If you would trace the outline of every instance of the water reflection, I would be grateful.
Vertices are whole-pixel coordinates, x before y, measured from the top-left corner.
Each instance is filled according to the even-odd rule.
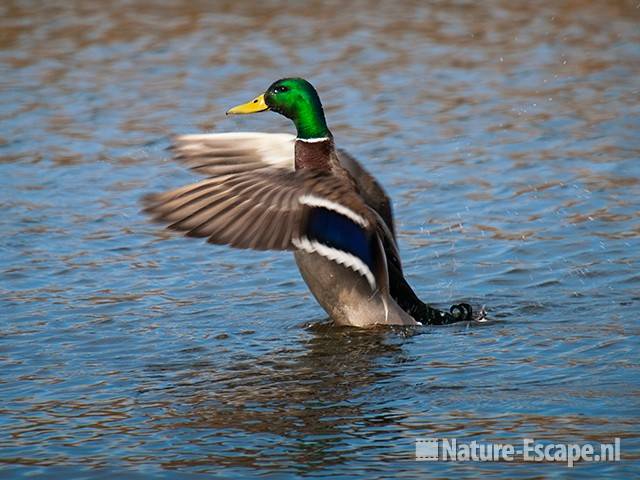
[[[312,327],[311,335],[298,345],[277,349],[258,358],[241,354],[232,356],[231,361],[221,365],[213,359],[199,362],[187,371],[184,365],[179,366],[180,376],[169,392],[176,397],[176,406],[168,411],[168,415],[158,420],[172,429],[183,428],[205,431],[242,431],[242,437],[259,438],[264,435],[275,440],[275,446],[256,448],[239,442],[233,446],[242,450],[232,460],[226,457],[217,460],[223,463],[250,464],[257,459],[274,465],[283,460],[288,464],[330,464],[347,461],[351,453],[340,451],[345,447],[343,437],[357,422],[362,429],[383,427],[397,421],[397,417],[363,404],[357,394],[377,383],[393,382],[395,371],[377,368],[386,361],[403,353],[399,339],[389,338],[389,331],[363,332],[352,329],[336,329],[326,323]],[[153,373],[171,370],[170,365],[150,368]],[[168,465],[177,468],[183,461],[173,459]],[[209,444],[211,438],[203,438],[203,445]],[[398,335],[403,336],[407,333],[399,331]]]

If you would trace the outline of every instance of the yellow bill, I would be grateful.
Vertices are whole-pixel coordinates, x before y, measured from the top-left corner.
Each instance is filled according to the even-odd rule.
[[[230,109],[226,112],[227,115],[232,114],[248,114],[260,112],[270,109],[265,102],[264,97],[264,93],[251,101],[234,107]]]

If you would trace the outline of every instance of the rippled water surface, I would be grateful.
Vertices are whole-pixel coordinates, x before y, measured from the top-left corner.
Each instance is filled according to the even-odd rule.
[[[515,477],[568,475],[631,478],[640,462],[640,382],[638,346],[640,298],[640,9],[635,1],[589,2],[561,2],[318,3],[240,2],[1,2],[0,13],[0,477],[40,475],[52,478],[166,478],[325,475],[410,478],[421,475]],[[249,130],[292,132],[290,122],[274,114],[225,119],[225,109],[253,97],[278,77],[293,75],[307,76],[319,89],[336,140],[373,170],[394,198],[402,253],[410,281],[425,299],[443,306],[462,299],[487,306],[494,321],[484,326],[431,328],[415,331],[358,331],[332,328],[304,285],[289,253],[237,251],[167,234],[139,213],[141,195],[193,181],[196,177],[172,162],[166,149],[172,135],[190,132]],[[519,443],[524,436],[555,442],[608,442],[621,437],[622,462],[578,465],[572,473],[563,464],[414,462],[414,439],[421,437]]]

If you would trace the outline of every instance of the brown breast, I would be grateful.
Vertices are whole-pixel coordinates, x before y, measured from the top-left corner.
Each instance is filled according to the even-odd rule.
[[[313,142],[309,142],[297,139],[295,143],[295,169],[312,168],[326,170],[331,170],[331,161],[334,151],[333,139],[329,138],[323,141]]]

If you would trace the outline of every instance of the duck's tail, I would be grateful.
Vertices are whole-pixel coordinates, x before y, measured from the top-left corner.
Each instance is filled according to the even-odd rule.
[[[419,299],[396,265],[389,264],[389,272],[390,294],[402,309],[423,325],[443,325],[473,320],[473,313],[472,308],[469,304],[463,303],[451,306],[449,313],[430,306]]]

